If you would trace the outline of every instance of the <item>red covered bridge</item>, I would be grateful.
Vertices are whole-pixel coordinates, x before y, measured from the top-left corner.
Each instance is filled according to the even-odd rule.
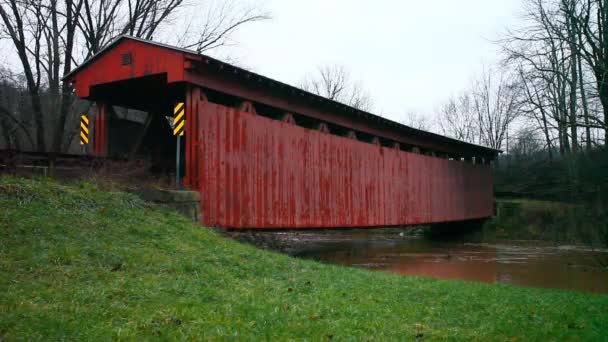
[[[94,101],[97,109],[91,120],[92,135],[90,153],[102,156],[123,152],[152,156],[158,151],[168,159],[175,159],[175,142],[165,116],[171,115],[173,106],[180,101],[185,103],[186,127],[182,150],[185,161],[183,184],[201,192],[202,224],[239,228],[372,227],[471,220],[489,217],[493,212],[492,174],[490,164],[499,151],[418,130],[316,95],[194,52],[123,35],[68,75],[65,81],[72,83],[78,97]],[[132,108],[150,113],[144,122],[127,130],[115,116],[113,106]]]

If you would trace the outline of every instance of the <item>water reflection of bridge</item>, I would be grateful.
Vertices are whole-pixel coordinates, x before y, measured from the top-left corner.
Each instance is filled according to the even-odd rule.
[[[561,288],[608,293],[608,271],[598,267],[596,258],[608,256],[608,250],[564,249],[548,246],[537,246],[521,243],[489,244],[470,244],[458,242],[435,242],[422,239],[382,238],[354,236],[348,239],[345,232],[341,241],[302,243],[294,254],[327,262],[357,266],[409,275],[417,275],[441,278],[471,280],[492,283],[501,283],[536,287]]]

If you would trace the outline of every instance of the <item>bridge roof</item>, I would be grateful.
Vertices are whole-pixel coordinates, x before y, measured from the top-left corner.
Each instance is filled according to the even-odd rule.
[[[417,129],[309,92],[293,86],[193,51],[148,40],[123,35],[118,37],[96,54],[88,59],[64,77],[63,81],[72,83],[78,97],[94,100],[101,100],[100,95],[95,93],[94,88],[101,85],[107,88],[125,81],[140,79],[156,75],[163,75],[165,84],[180,83],[185,82],[258,103],[324,121],[351,129],[398,142],[440,152],[464,156],[478,156],[494,158],[501,151]],[[134,87],[122,87],[121,91]]]

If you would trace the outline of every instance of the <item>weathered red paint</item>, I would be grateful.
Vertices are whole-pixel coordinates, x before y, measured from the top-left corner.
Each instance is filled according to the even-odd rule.
[[[483,156],[491,159],[496,156],[497,151],[459,141],[438,135],[413,129],[326,99],[287,85],[194,52],[139,39],[123,36],[65,77],[65,81],[72,82],[78,97],[95,100],[90,88],[97,85],[110,84],[119,81],[140,79],[145,76],[164,75],[166,84],[181,82],[202,87],[235,96],[251,103],[261,103],[293,113],[301,114],[327,122],[388,139],[407,145],[418,146],[426,150],[440,151],[456,156]],[[114,94],[111,102],[120,103],[129,94]],[[124,65],[121,56],[126,53],[131,53],[131,63]]]
[[[410,153],[334,135],[251,114],[209,102],[198,103],[198,112],[190,111],[191,115],[198,116],[200,142],[196,158],[200,158],[198,180],[200,180],[202,224],[241,228],[359,227],[370,226],[387,226],[465,220],[492,216],[493,206],[491,167]]]
[[[74,85],[77,96],[99,102],[95,119],[93,155],[107,155],[105,123],[106,113],[112,104],[125,104],[157,113],[172,107],[177,102],[184,101],[186,106],[185,163],[184,185],[201,192],[202,224],[239,228],[369,227],[457,221],[490,217],[493,212],[492,176],[490,166],[471,162],[472,158],[492,160],[499,151],[416,130],[354,109],[202,55],[149,42],[123,37],[65,78]],[[236,109],[213,103],[213,94],[228,95]],[[302,116],[311,119],[316,130],[297,126]],[[265,116],[264,107],[283,113],[275,120]],[[337,128],[344,136],[330,133]],[[357,140],[359,135],[370,142]],[[446,155],[459,160],[447,160]]]
[[[105,51],[102,58],[98,58],[92,63],[85,65],[78,70],[78,77],[73,83],[77,96],[87,98],[90,93],[90,87],[95,85],[157,74],[167,74],[167,82],[175,82],[183,79],[184,71],[184,58],[185,52],[173,49],[160,49],[164,52],[159,54],[159,47],[136,40],[127,39],[122,41],[111,49]],[[131,53],[131,63],[123,65],[122,54]]]
[[[199,125],[200,117],[199,113],[203,110],[203,106],[207,103],[207,99],[198,87],[192,87],[187,90],[185,105],[186,107],[186,126],[185,137],[186,141],[185,152],[185,173],[183,183],[184,185],[193,189],[201,189],[200,169],[205,161],[205,156],[199,155],[204,141],[199,134]]]

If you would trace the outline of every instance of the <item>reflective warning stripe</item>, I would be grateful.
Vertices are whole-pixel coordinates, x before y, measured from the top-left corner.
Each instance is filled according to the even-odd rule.
[[[185,103],[181,102],[177,104],[176,105],[174,108],[174,115],[175,115],[180,111],[183,109],[184,105],[184,104]]]
[[[80,117],[80,145],[84,145],[89,143],[89,120],[87,116],[83,114]]]
[[[183,133],[183,129],[185,124],[185,121],[181,121],[174,129],[173,134],[176,135],[181,135]]]
[[[173,135],[177,135],[182,136],[184,135],[185,127],[185,107],[183,102],[180,102],[175,105],[174,109],[173,128]]]
[[[174,120],[174,124],[177,124],[178,123],[183,119],[185,111],[183,111],[179,112],[175,117]]]

